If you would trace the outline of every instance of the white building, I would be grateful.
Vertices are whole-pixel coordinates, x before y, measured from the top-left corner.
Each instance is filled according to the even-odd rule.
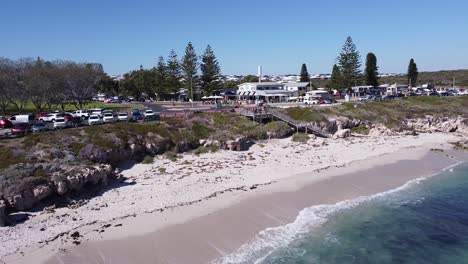
[[[290,96],[297,97],[304,94],[305,94],[306,91],[310,84],[309,82],[297,82],[295,83],[285,83],[285,89],[288,91],[295,92]]]
[[[394,95],[407,93],[409,90],[408,85],[398,85],[396,82],[395,84],[388,86],[387,89],[386,94],[389,95]]]
[[[268,102],[272,100],[281,101],[285,100],[286,98],[294,95],[294,91],[288,91],[285,86],[285,84],[270,82],[260,82],[256,83],[245,83],[238,85],[238,89],[237,94],[240,99],[262,99]]]

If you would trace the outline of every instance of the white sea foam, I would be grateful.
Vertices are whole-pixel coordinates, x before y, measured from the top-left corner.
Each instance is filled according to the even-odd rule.
[[[342,210],[352,208],[362,203],[392,194],[401,191],[419,183],[428,177],[422,177],[414,179],[397,188],[370,196],[363,196],[355,199],[342,201],[333,205],[319,205],[306,208],[301,211],[294,222],[281,226],[266,229],[260,232],[250,241],[242,246],[235,252],[213,261],[212,263],[234,264],[235,263],[260,263],[276,249],[287,246],[293,241],[299,238],[303,235],[320,226],[327,222],[330,215]]]

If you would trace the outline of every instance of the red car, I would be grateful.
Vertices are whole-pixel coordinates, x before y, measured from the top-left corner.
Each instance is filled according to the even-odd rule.
[[[6,119],[2,119],[1,121],[0,119],[0,128],[11,128],[13,125],[11,121]]]
[[[44,117],[47,115],[47,112],[39,112],[38,115],[37,119],[41,119],[39,118]]]
[[[65,120],[69,122],[72,121],[73,117],[74,116],[68,113],[64,113],[63,117],[64,117]]]
[[[30,125],[27,123],[16,123],[11,129],[11,134],[14,135],[23,135],[27,134],[30,130]]]

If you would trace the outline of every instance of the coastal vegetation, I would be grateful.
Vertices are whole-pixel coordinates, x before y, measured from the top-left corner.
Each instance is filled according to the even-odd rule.
[[[468,97],[426,97],[412,97],[401,100],[386,100],[362,103],[360,102],[350,102],[334,107],[290,108],[283,111],[296,121],[319,122],[340,116],[343,116],[352,119],[360,120],[367,123],[381,123],[390,128],[400,125],[405,119],[416,118],[423,118],[427,115],[436,116],[462,116],[468,119]]]

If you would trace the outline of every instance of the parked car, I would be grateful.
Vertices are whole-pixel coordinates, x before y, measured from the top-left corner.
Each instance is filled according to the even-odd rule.
[[[149,110],[145,110],[144,115],[145,119],[147,117],[153,116],[156,114],[152,111],[154,110],[147,109]]]
[[[15,123],[11,129],[11,134],[16,136],[17,135],[23,135],[27,134],[30,130],[30,124],[28,123]]]
[[[102,119],[103,113],[103,109],[97,108],[89,110],[90,114],[90,116],[93,115],[98,115],[100,119],[101,117]]]
[[[6,119],[1,119],[0,122],[0,128],[9,128],[13,127],[13,123],[10,120]]]
[[[374,96],[372,95],[366,95],[357,99],[359,100],[357,101],[372,101],[374,100]]]
[[[431,92],[427,94],[430,96],[440,96],[439,93],[435,92]]]
[[[119,114],[118,112],[117,119],[119,121],[127,121],[129,120],[129,116],[128,113],[124,112],[120,112]]]
[[[39,119],[47,115],[47,112],[39,112],[37,118]]]
[[[142,120],[143,119],[143,115],[141,113],[139,109],[133,109],[132,111],[131,120],[135,121],[140,120]]]
[[[63,118],[63,115],[59,113],[52,113],[45,115],[46,116],[40,118],[39,120],[42,122],[55,122],[55,120],[59,118]]]
[[[412,97],[417,96],[419,95],[413,92],[409,92],[411,93],[407,93],[406,96],[407,97]]]
[[[88,125],[95,125],[102,124],[101,118],[97,115],[90,115],[88,119]]]
[[[21,114],[19,115],[15,115],[10,118],[10,120],[13,124],[22,123],[27,123],[31,125],[35,123],[35,116],[32,114]]]
[[[78,111],[74,111],[73,114],[72,112],[73,116],[83,118],[81,119],[85,119],[89,117],[89,113],[83,110],[76,110]]]
[[[337,102],[333,99],[325,99],[321,101],[323,102],[321,103],[326,104],[332,104]]]
[[[382,98],[382,100],[390,100],[395,99],[395,96],[393,95],[384,95]]]
[[[71,121],[73,117],[74,116],[70,113],[64,113],[63,116],[66,121],[71,122]]]
[[[48,128],[46,124],[41,122],[34,124],[31,129],[33,133],[42,132],[44,132],[48,130]]]
[[[114,117],[113,113],[106,112],[105,114],[104,112],[103,121],[105,123],[111,123],[116,121],[115,117]]]
[[[318,104],[316,105],[320,104],[320,101],[318,99],[312,98],[305,98],[304,101],[305,104],[308,105],[314,105]]]
[[[77,127],[81,125],[82,125],[82,119],[83,121],[82,117],[78,116],[75,116],[71,119],[70,124],[73,127]]]
[[[55,120],[53,123],[53,129],[61,129],[65,128],[69,126],[69,121],[67,121],[64,117],[60,117],[56,119]]]

